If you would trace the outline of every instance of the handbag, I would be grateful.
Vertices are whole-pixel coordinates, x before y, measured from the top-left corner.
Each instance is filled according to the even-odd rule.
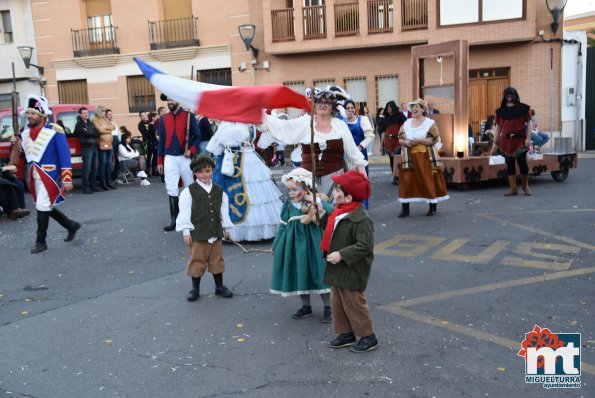
[[[112,150],[112,146],[111,143],[105,142],[100,142],[99,145],[99,150],[105,151]]]
[[[234,157],[233,153],[230,148],[226,148],[225,147],[223,161],[222,159],[221,173],[227,176],[232,176],[235,174]]]

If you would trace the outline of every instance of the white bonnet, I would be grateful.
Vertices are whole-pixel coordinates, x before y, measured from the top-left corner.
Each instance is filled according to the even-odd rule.
[[[291,180],[304,183],[307,186],[311,188],[312,186],[312,173],[304,168],[295,168],[289,173],[282,176],[282,180],[283,184],[287,184],[287,181]]]

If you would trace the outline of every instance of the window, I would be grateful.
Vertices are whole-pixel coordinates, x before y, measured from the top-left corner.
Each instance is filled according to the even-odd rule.
[[[332,85],[330,86],[335,85],[335,80],[333,79],[323,79],[319,80],[314,80],[314,87],[320,88],[321,90],[325,90],[327,86]]]
[[[143,111],[151,111],[156,109],[155,96],[154,88],[144,76],[128,76],[127,79],[128,96],[129,110],[130,113],[137,113]]]
[[[375,78],[376,92],[377,107],[383,107],[390,101],[395,101],[399,107],[400,100],[399,96],[398,83],[398,77],[393,75],[387,76],[379,76]]]
[[[350,96],[352,100],[356,103],[356,109],[359,109],[359,105],[362,103],[367,105],[367,89],[366,78],[349,78],[345,80],[345,89]]]
[[[216,69],[197,71],[197,80],[205,83],[221,85],[230,86],[232,85],[231,68],[222,68],[220,69]]]
[[[92,43],[99,43],[112,41],[114,40],[114,36],[112,19],[111,4],[110,0],[85,0],[85,6],[88,23],[89,33],[89,41]]]
[[[440,26],[444,26],[473,23],[486,22],[504,20],[520,19],[524,17],[525,0],[466,0],[463,7],[460,0],[440,0],[439,10],[440,14]]]
[[[88,100],[87,81],[83,79],[84,80],[58,81],[59,104],[88,104]]]
[[[9,43],[13,43],[13,32],[10,12],[8,9],[0,11],[1,16],[0,27],[0,32],[2,35],[0,39],[0,44]]]
[[[283,82],[283,85],[288,87],[297,92],[301,94],[304,94],[306,89],[304,81],[286,81],[288,82]],[[287,108],[286,112],[290,118],[293,118],[297,117],[301,114],[301,110],[293,108]]]
[[[113,41],[114,35],[112,24],[112,15],[104,15],[102,16],[96,16],[88,17],[88,24],[90,32],[89,37],[91,43],[99,43]]]

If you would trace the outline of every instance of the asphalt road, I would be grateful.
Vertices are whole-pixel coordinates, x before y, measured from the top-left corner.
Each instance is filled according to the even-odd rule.
[[[371,167],[373,191],[369,212],[375,223],[375,260],[367,294],[380,347],[365,355],[325,347],[333,335],[332,326],[321,324],[322,302],[313,296],[314,316],[296,322],[290,315],[300,306],[299,299],[269,295],[271,256],[259,253],[242,254],[235,246],[225,245],[226,268],[225,282],[236,294],[229,300],[213,296],[214,283],[206,276],[201,287],[202,298],[191,304],[184,299],[191,283],[185,273],[187,254],[180,235],[161,231],[168,220],[168,205],[164,185],[154,178],[150,187],[131,185],[112,191],[83,196],[79,186],[60,208],[84,225],[72,243],[62,242],[65,233],[53,220],[50,225],[47,253],[33,255],[28,252],[34,243],[35,217],[0,223],[0,397],[307,397],[595,397],[595,327],[593,281],[595,270],[595,155],[581,154],[578,166],[562,184],[545,175],[530,179],[534,196],[502,197],[506,187],[501,183],[480,184],[462,192],[450,187],[450,200],[438,206],[437,217],[425,217],[426,205],[411,205],[411,218],[398,219],[397,187],[392,186],[385,159],[377,159]],[[536,325],[561,333],[582,333],[580,390],[545,389],[539,384],[525,384],[525,360],[517,355],[524,337]],[[245,245],[269,249],[271,241]],[[278,181],[284,170],[274,170]]]

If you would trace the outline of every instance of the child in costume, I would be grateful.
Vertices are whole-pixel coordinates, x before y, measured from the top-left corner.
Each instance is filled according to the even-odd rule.
[[[230,239],[230,230],[233,226],[228,213],[228,198],[222,188],[211,181],[215,164],[209,155],[201,154],[190,162],[190,167],[196,180],[181,192],[179,200],[179,213],[176,219],[176,231],[183,233],[184,243],[189,247],[190,257],[187,268],[187,273],[192,279],[192,288],[187,297],[187,301],[196,301],[199,297],[201,278],[207,270],[212,274],[216,285],[215,294],[227,298],[231,298],[233,294],[223,283],[224,261],[222,247],[222,238]]]
[[[377,348],[378,343],[373,330],[371,317],[364,292],[367,285],[374,256],[373,251],[373,223],[361,203],[370,196],[371,190],[369,180],[359,172],[353,170],[332,177],[335,184],[333,191],[333,199],[336,207],[330,215],[323,217],[326,225],[321,244],[327,261],[323,281],[331,286],[331,303],[334,329],[337,335],[329,344],[330,349],[352,346],[351,352],[366,352]],[[356,345],[356,335],[361,337]]]
[[[324,305],[323,317],[321,322],[329,324],[332,320],[330,302],[330,287],[322,282],[325,263],[320,246],[322,235],[322,229],[313,221],[314,209],[310,207],[313,199],[310,190],[312,186],[312,173],[302,168],[297,168],[282,177],[282,182],[287,186],[289,197],[283,206],[280,217],[281,221],[278,231],[273,242],[274,257],[270,292],[284,297],[299,295],[303,305],[291,316],[295,319],[299,319],[313,315],[310,300],[310,294],[320,294]],[[327,202],[321,202],[321,206],[328,211],[332,211],[332,207]]]
[[[228,122],[223,121],[205,149],[217,156],[217,165],[214,172],[213,179],[214,183],[221,186],[230,199],[229,206],[229,215],[234,225],[231,236],[234,241],[256,241],[273,238],[277,230],[279,223],[278,217],[283,203],[280,198],[281,194],[271,177],[271,171],[256,153],[251,142],[251,126],[247,124]],[[233,168],[230,173],[224,169],[227,160],[233,161]]]

